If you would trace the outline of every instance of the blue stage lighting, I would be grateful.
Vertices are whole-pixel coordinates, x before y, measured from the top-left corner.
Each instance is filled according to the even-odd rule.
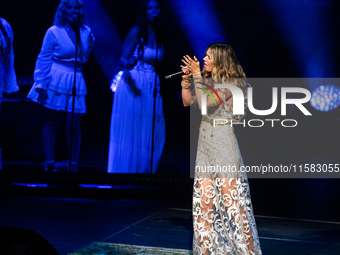
[[[11,183],[12,185],[26,187],[44,187],[44,188],[48,187],[48,184],[38,183]]]
[[[79,184],[80,187],[85,188],[92,188],[107,189],[111,189],[114,188],[110,185],[105,185],[89,184]]]
[[[324,111],[325,112],[330,111],[336,108],[340,105],[340,88],[336,86],[332,85],[322,85],[315,89],[312,93],[311,99],[310,102],[313,108],[320,111]]]
[[[169,1],[174,12],[180,22],[181,26],[185,33],[197,58],[202,62],[202,59],[205,55],[205,51],[208,45],[215,42],[223,42],[227,43],[224,30],[219,19],[216,11],[212,2],[208,0],[188,0],[184,1],[178,0]]]
[[[84,6],[87,14],[87,18],[90,25],[92,31],[96,39],[95,44],[94,50],[93,50],[95,57],[97,60],[108,80],[110,80],[121,68],[119,62],[120,53],[122,46],[122,41],[108,13],[103,4],[101,0],[84,0]]]
[[[260,0],[269,13],[272,18],[275,27],[281,35],[282,39],[287,45],[290,50],[292,58],[299,68],[302,77],[319,77],[336,76],[335,62],[335,54],[332,53],[335,46],[333,36],[330,29],[324,29],[332,26],[332,22],[327,12],[333,8],[332,0],[295,0],[291,1],[281,0],[274,1],[270,0]]]

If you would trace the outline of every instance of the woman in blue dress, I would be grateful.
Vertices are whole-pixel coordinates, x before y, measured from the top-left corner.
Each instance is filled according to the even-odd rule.
[[[154,173],[159,164],[163,149],[165,140],[165,125],[159,79],[155,72],[156,62],[158,63],[163,59],[164,53],[163,47],[161,41],[155,33],[160,29],[159,23],[155,21],[160,17],[160,8],[158,2],[154,0],[146,0],[141,3],[139,16],[137,20],[137,25],[130,30],[124,42],[121,56],[120,63],[125,69],[115,93],[112,110],[110,140],[108,162],[108,173],[150,173],[151,161],[154,99],[154,88],[156,94],[155,117],[154,130],[153,171]]]

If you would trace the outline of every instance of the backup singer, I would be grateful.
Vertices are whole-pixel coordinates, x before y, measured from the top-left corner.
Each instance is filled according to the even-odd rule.
[[[243,116],[232,115],[232,107],[233,97],[229,89],[214,89],[214,85],[223,83],[235,85],[243,91],[246,99],[246,90],[245,75],[242,68],[237,59],[234,51],[229,45],[221,43],[214,43],[207,48],[204,60],[204,72],[201,76],[200,64],[196,58],[184,57],[182,70],[188,74],[182,77],[182,95],[183,105],[188,106],[197,102],[201,109],[202,105],[203,88],[210,91],[216,102],[209,95],[206,100],[207,110],[207,115],[203,115],[200,127],[196,163],[193,193],[193,226],[194,230],[193,243],[193,254],[262,255],[254,216],[246,173],[238,172],[228,172],[222,173],[215,171],[207,172],[199,171],[200,166],[232,166],[239,170],[243,163],[238,144],[233,128],[224,122],[219,125],[213,126],[213,119],[226,119],[236,121],[240,121]],[[193,93],[190,92],[190,80],[193,76]],[[220,96],[221,102],[215,92]]]
[[[162,102],[162,98],[159,91],[160,85],[158,75],[156,85],[155,81],[156,49],[158,47],[157,58],[157,64],[163,59],[164,53],[160,38],[155,33],[157,29],[159,35],[161,27],[155,21],[155,17],[159,17],[160,13],[160,8],[158,2],[154,0],[144,0],[140,6],[139,16],[137,20],[137,25],[130,30],[124,42],[121,56],[120,63],[125,69],[115,94],[112,110],[110,141],[108,163],[108,173],[149,173],[151,161],[152,133],[154,100],[153,93],[156,86],[155,124],[154,140],[153,163],[153,169],[157,168],[161,157],[165,140],[165,123]]]
[[[19,90],[17,83],[14,65],[13,39],[13,32],[9,23],[4,19],[0,17],[0,111],[1,109],[1,105],[3,94],[3,92],[10,93],[15,92]],[[0,142],[0,169],[2,169],[1,144]]]
[[[45,169],[52,172],[55,168],[54,150],[57,131],[61,121],[66,122],[66,126],[68,145],[70,141],[72,109],[72,102],[73,100],[72,91],[74,80],[74,75],[75,63],[77,66],[76,78],[75,115],[73,129],[71,171],[76,172],[78,164],[81,137],[80,124],[81,114],[86,113],[85,96],[87,93],[87,88],[82,73],[82,64],[88,60],[91,51],[93,47],[94,37],[89,27],[86,23],[83,0],[61,0],[54,18],[54,25],[48,29],[45,35],[41,51],[37,59],[34,74],[34,83],[27,97],[44,106],[43,112],[45,121],[42,132],[44,152],[46,158]],[[76,38],[79,32],[78,55],[75,60]]]

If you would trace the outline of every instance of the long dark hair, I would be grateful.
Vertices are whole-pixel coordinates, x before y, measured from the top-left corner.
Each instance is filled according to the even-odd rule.
[[[148,5],[151,0],[143,0],[140,4],[138,15],[136,22],[136,24],[140,29],[140,31],[138,35],[138,39],[140,43],[138,48],[138,52],[139,58],[142,58],[143,56],[144,51],[143,50],[148,40],[148,31],[149,21],[146,14]],[[163,44],[163,17],[161,13],[159,15],[159,21],[160,21],[157,26],[157,34],[158,44],[161,45]],[[158,4],[161,8],[159,0],[155,0]]]
[[[10,39],[6,30],[2,22],[4,21],[2,20],[4,19],[0,18],[0,28],[1,32],[5,38],[6,42],[6,49],[3,48],[2,45],[0,46],[1,50],[2,60],[2,64],[4,65],[9,61],[12,44],[11,43],[11,39]]]

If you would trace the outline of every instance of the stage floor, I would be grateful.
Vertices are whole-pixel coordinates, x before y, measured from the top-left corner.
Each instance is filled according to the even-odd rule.
[[[123,249],[136,249],[135,245],[142,246],[164,248],[162,253],[156,254],[169,254],[167,249],[175,249],[188,251],[192,249],[192,225],[190,201],[148,200],[113,200],[105,201],[89,199],[10,196],[0,198],[0,225],[21,228],[30,229],[38,233],[54,246],[61,255],[79,251],[74,254],[91,254],[86,252],[80,253],[81,249],[96,242],[104,242],[117,249],[117,244],[121,244]],[[257,215],[256,218],[263,255],[331,255],[340,254],[340,222],[317,221],[300,219],[294,219]],[[111,253],[115,250],[107,249],[108,253],[99,253],[103,254],[138,254],[142,253]]]

